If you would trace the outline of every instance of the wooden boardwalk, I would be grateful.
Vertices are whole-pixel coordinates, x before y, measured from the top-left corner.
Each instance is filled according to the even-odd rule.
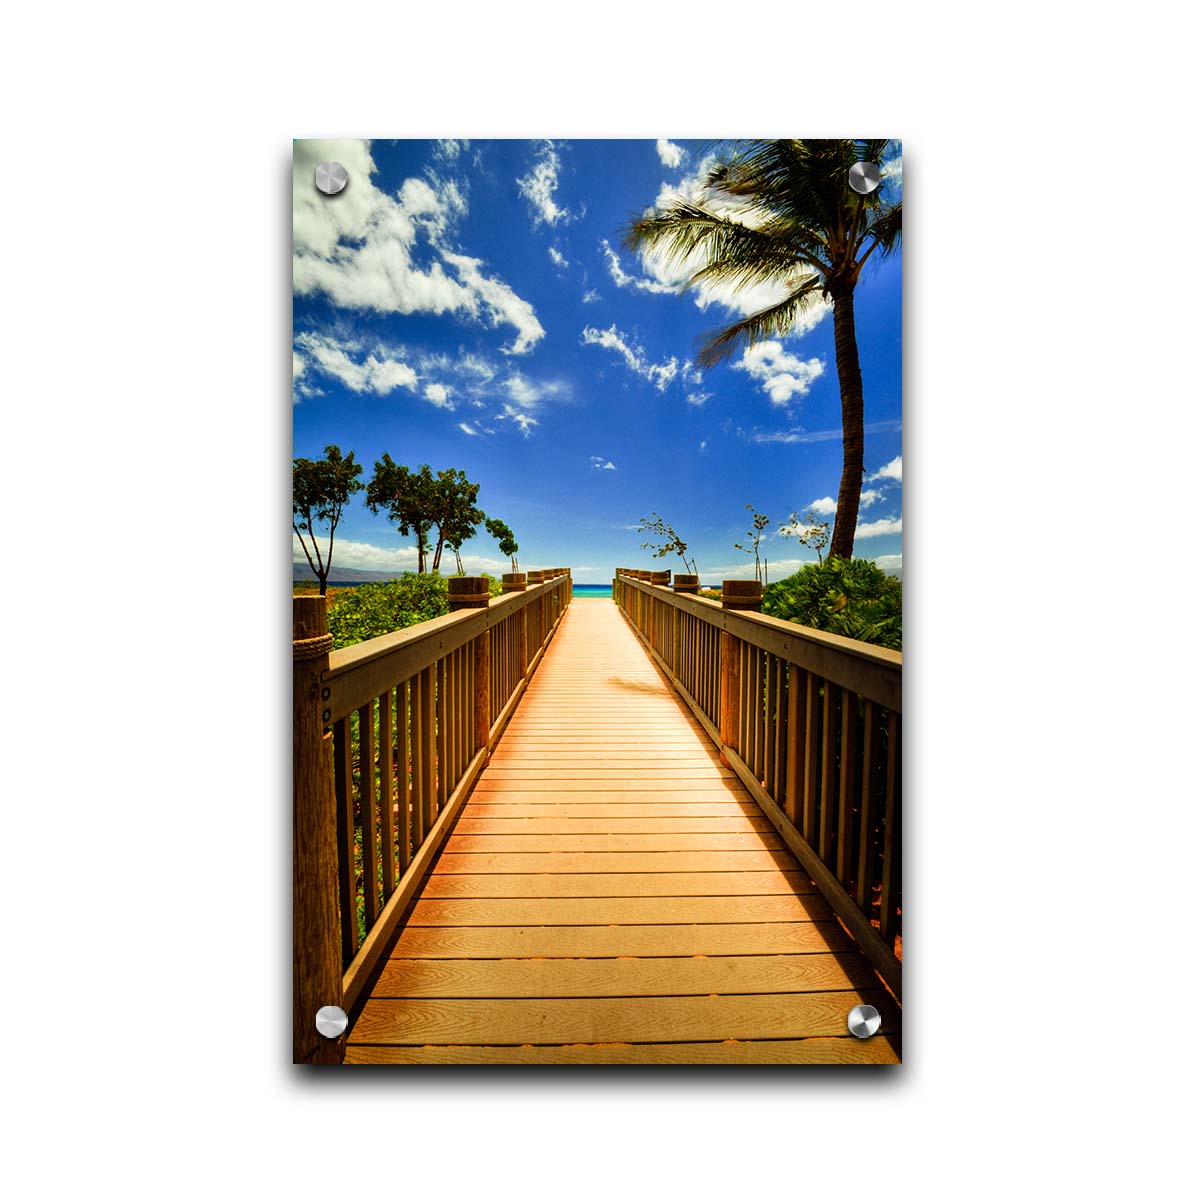
[[[346,1063],[889,1063],[899,1061],[900,1010],[747,793],[610,601],[573,602],[385,962],[347,1039]],[[874,1004],[883,1015],[883,1032],[866,1041],[848,1035],[846,1013],[858,1002]]]

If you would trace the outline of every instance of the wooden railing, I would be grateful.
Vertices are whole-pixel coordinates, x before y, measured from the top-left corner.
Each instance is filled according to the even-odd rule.
[[[332,652],[323,597],[294,597],[294,1057],[297,1062],[335,1062],[341,1059],[342,1041],[320,1037],[314,1023],[317,1010],[328,1005],[352,1010],[540,660],[572,595],[568,569],[504,577],[505,595],[490,600],[485,578],[449,579],[451,614]]]
[[[674,589],[667,585],[668,574],[621,568],[614,581],[614,599],[722,753],[897,997],[900,993],[900,964],[896,951],[901,930],[901,654],[761,614],[761,586],[753,581],[724,581],[721,602],[698,597],[696,576],[676,576]]]

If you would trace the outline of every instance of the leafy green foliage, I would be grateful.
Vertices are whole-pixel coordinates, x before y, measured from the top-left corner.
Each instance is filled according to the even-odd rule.
[[[444,545],[449,545],[457,552],[463,543],[475,535],[478,524],[484,520],[484,514],[477,504],[480,485],[470,483],[463,471],[450,468],[438,472],[434,485],[431,519],[438,532],[432,567],[435,572],[439,569]]]
[[[490,518],[485,521],[486,531],[497,540],[501,553],[509,556],[514,574],[519,571],[516,557],[519,547],[512,530],[506,523],[497,518]]]
[[[847,560],[832,558],[820,564],[809,564],[794,574],[765,588],[763,596],[763,613],[814,628],[897,650],[901,650],[902,630],[902,586],[899,580],[887,575],[871,561],[863,559]]]
[[[334,648],[339,649],[444,615],[449,612],[447,577],[434,573],[407,573],[394,580],[365,583],[350,589],[328,608],[328,628],[334,639]],[[502,595],[502,585],[499,579],[486,575],[490,597]]]
[[[366,497],[367,505],[375,514],[384,509],[403,535],[416,534],[418,554],[418,573],[425,573],[429,531],[433,523],[432,514],[436,505],[436,484],[429,466],[424,464],[416,473],[394,462],[386,451],[380,460],[375,463],[374,474],[367,486]]]
[[[335,648],[339,649],[449,613],[446,579],[438,574],[427,573],[419,574],[407,573],[399,578],[390,581],[363,583],[328,609],[329,632],[333,635]]]
[[[325,595],[327,579],[332,563],[334,533],[350,496],[364,487],[357,477],[362,473],[362,466],[355,462],[353,450],[343,458],[338,445],[328,445],[323,460],[293,459],[293,528],[299,538],[309,565],[319,582],[320,593]],[[328,543],[324,556],[318,542],[316,526],[328,525]]]

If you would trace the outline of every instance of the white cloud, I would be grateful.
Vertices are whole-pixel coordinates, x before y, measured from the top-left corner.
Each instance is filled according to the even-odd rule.
[[[480,431],[469,423],[465,422],[460,422],[458,428],[464,433],[470,436],[480,436]]]
[[[810,510],[819,515],[833,515],[836,511],[836,503],[833,498],[826,496],[813,501],[809,505],[805,511]]]
[[[704,392],[687,392],[686,397],[687,403],[692,406],[698,407],[703,405],[707,400],[711,399],[712,394]]]
[[[881,519],[864,524],[860,522],[856,529],[855,538],[867,538],[902,533],[902,517]]]
[[[883,498],[883,493],[876,489],[867,489],[860,492],[860,507],[866,507],[877,502]]]
[[[531,429],[541,423],[535,417],[511,404],[505,404],[501,413],[497,414],[497,420],[511,420],[520,430],[523,436],[529,437]]]
[[[903,563],[903,558],[902,554],[887,555],[879,556],[874,559],[875,564],[883,570],[897,570],[902,569]]]
[[[544,333],[529,303],[518,298],[504,282],[483,276],[478,260],[449,252],[448,235],[467,211],[466,200],[453,180],[409,178],[394,195],[378,189],[371,181],[376,169],[367,140],[306,140],[293,143],[293,288],[297,295],[323,294],[334,306],[388,313],[451,313],[471,319],[490,318],[492,325],[513,324],[519,333],[512,352],[527,351]],[[312,185],[316,163],[333,158],[346,166],[350,182],[337,197],[326,197]]]
[[[465,139],[440,139],[435,142],[434,149],[435,157],[446,162],[455,162],[461,154],[470,147],[470,141]]]
[[[364,350],[363,344],[354,340],[340,342],[334,336],[306,331],[296,336],[294,348],[294,373],[297,353],[301,355],[305,365],[303,373],[310,367],[337,380],[356,393],[370,393],[383,396],[401,387],[416,391],[419,377],[410,365],[383,349]]]
[[[838,439],[842,438],[842,429],[807,431],[800,427],[784,430],[766,430],[754,429],[748,432],[739,427],[736,433],[743,439],[756,444],[808,444]],[[865,423],[864,433],[892,432],[900,428],[900,422],[892,420]]]
[[[703,381],[703,372],[689,359],[684,362],[681,369],[682,377],[685,384],[695,386],[699,386]]]
[[[557,204],[553,196],[558,187],[558,173],[561,163],[552,141],[547,140],[541,143],[535,163],[529,174],[516,180],[518,190],[529,201],[533,214],[534,228],[543,223],[553,226],[562,221],[571,219],[571,213]]]
[[[805,396],[810,389],[813,381],[824,373],[824,364],[815,358],[804,361],[784,350],[780,342],[764,340],[749,347],[744,352],[741,360],[735,367],[746,371],[761,384],[773,404],[786,406],[794,396]]]
[[[503,402],[501,411],[496,414],[496,420],[509,420],[528,438],[532,429],[541,423],[536,415],[548,403],[570,399],[570,388],[560,381],[535,382],[516,371],[502,381],[501,388],[508,398]]]
[[[433,383],[427,385],[424,390],[425,398],[438,407],[454,408],[449,401],[449,390],[445,385]]]
[[[569,262],[556,247],[552,246],[548,248],[548,254],[551,260],[557,267],[562,268],[569,266]]]
[[[681,147],[671,142],[667,139],[659,138],[656,142],[656,150],[663,165],[672,169],[679,167],[686,155],[686,151]]]
[[[600,244],[609,274],[615,284],[621,288],[633,287],[634,289],[655,293],[675,293],[680,289],[677,283],[666,283],[644,278],[637,278],[624,271],[619,256],[606,239],[601,239]]]
[[[490,312],[493,327],[506,323],[517,329],[517,337],[513,345],[504,352],[513,354],[524,354],[544,336],[544,330],[538,321],[532,305],[518,296],[504,283],[483,276],[480,270],[481,260],[446,252],[444,258],[459,270],[465,282],[474,289]]]
[[[702,453],[707,449],[710,439],[706,438],[699,443],[699,449]]]
[[[902,482],[902,456],[898,456],[868,477],[868,482],[878,480],[886,480],[898,482]]]
[[[368,543],[344,540],[339,537],[334,542],[334,567],[358,570],[387,571],[403,572],[415,570],[417,565],[417,553],[414,536],[406,545],[385,548]],[[487,556],[463,554],[463,565],[467,570],[492,571],[509,569],[507,563]],[[293,561],[306,565],[302,545],[297,535],[293,532]]]
[[[582,298],[582,302],[586,304],[601,301],[601,296],[595,289],[590,289],[585,292]]]
[[[617,330],[615,324],[606,331],[589,326],[582,331],[581,339],[584,344],[597,345],[614,351],[620,356],[631,371],[650,382],[661,392],[672,382],[678,372],[678,360],[673,357],[661,364],[654,364],[649,362],[643,349],[638,346],[631,346],[624,335]]]
[[[591,464],[594,469],[605,471],[616,471],[617,469],[613,462],[607,460],[602,456],[591,456]]]
[[[897,154],[892,158],[881,163],[881,183],[892,188],[898,197],[902,191],[902,179],[903,171],[901,154]]]

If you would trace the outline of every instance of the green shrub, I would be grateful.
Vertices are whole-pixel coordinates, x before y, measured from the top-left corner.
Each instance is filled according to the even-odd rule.
[[[407,573],[397,579],[360,584],[328,607],[328,625],[336,650],[449,613],[447,577],[431,573]],[[489,594],[494,597],[502,594],[502,583],[488,575]]]
[[[832,633],[897,650],[901,650],[902,630],[902,583],[866,559],[830,559],[821,564],[809,564],[791,576],[770,585],[764,590],[762,611],[767,614]]]

